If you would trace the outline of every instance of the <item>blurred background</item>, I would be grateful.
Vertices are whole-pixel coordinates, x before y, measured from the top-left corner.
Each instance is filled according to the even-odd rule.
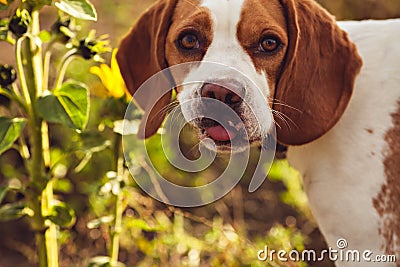
[[[302,190],[301,179],[295,170],[291,169],[285,160],[279,160],[273,166],[268,178],[259,190],[250,194],[247,190],[250,175],[245,175],[236,188],[223,198],[209,205],[197,208],[179,209],[167,206],[150,198],[138,188],[132,179],[126,190],[126,209],[124,213],[120,260],[128,266],[267,266],[256,258],[256,253],[266,245],[276,249],[325,249],[326,245],[308,208],[306,196]],[[111,169],[112,154],[109,148],[100,153],[93,153],[92,158],[80,171],[66,170],[65,176],[56,187],[57,194],[74,208],[78,219],[72,229],[60,229],[60,266],[86,266],[91,256],[106,255],[110,242],[107,224],[93,225],[93,219],[106,215],[112,210],[111,200],[104,191],[106,172]],[[109,133],[98,134],[98,124],[110,109],[119,109],[114,102],[106,102],[102,94],[104,87],[96,76],[88,74],[93,63],[78,59],[69,68],[68,75],[89,84],[92,92],[91,119],[87,130],[82,136],[56,125],[51,125],[52,156],[69,162],[64,166],[78,166],[90,146],[102,144]],[[98,12],[98,22],[81,24],[84,29],[96,29],[98,34],[108,34],[112,47],[117,47],[120,41],[143,11],[155,1],[147,0],[92,0]],[[36,255],[33,238],[24,219],[11,222],[0,222],[0,267],[17,266],[36,266]],[[337,20],[381,19],[400,17],[400,0],[319,0],[318,2],[336,16]],[[176,172],[159,153],[159,136],[149,140],[149,149],[164,175],[176,182],[194,185],[204,181],[204,176],[215,176],[219,171],[218,166],[201,175],[189,177],[185,174]],[[25,175],[20,158],[15,151],[11,150],[0,157],[0,182],[11,181],[18,183],[19,179]],[[0,63],[14,64],[13,47],[0,41]],[[53,9],[44,8],[41,19],[43,27],[49,29],[58,15]],[[330,261],[316,263],[287,263],[275,262],[273,266],[334,266]],[[195,141],[188,134],[182,138],[183,149],[190,152]],[[81,152],[65,157],[72,145]],[[5,201],[13,201],[19,198],[18,194],[8,194]],[[251,174],[253,167],[251,163],[246,173]],[[106,62],[110,61],[111,55],[106,55]],[[0,16],[4,17],[9,15],[3,11]],[[257,151],[253,151],[253,157],[257,158]]]

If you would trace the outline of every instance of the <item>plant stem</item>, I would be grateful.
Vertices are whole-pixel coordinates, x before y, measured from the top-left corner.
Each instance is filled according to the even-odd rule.
[[[47,122],[44,121],[43,120],[41,129],[42,133],[43,152],[43,158],[45,166],[48,169],[50,169],[51,165],[50,158],[50,144],[48,130],[48,126]]]
[[[37,52],[38,48],[35,43],[33,37],[27,37],[22,44],[23,48],[21,52],[24,64],[24,79],[26,83],[26,90],[28,91],[23,94],[28,94],[29,98],[27,101],[30,107],[29,122],[31,130],[32,162],[31,170],[32,182],[39,186],[41,190],[44,188],[43,181],[45,178],[44,172],[43,151],[43,147],[41,129],[41,125],[42,121],[38,114],[36,107],[36,101],[38,93],[38,88],[40,84],[41,76],[38,80],[37,74],[41,71],[35,70],[42,67],[35,64],[39,61],[34,58],[38,56]],[[37,24],[35,21],[39,18],[32,12],[32,25]],[[32,26],[32,33],[34,32]]]
[[[41,51],[42,53],[40,37],[38,37],[40,33],[39,10],[34,9],[31,14],[32,19],[31,24],[31,32],[33,36],[31,44],[31,52],[33,52],[33,56],[32,61],[33,65],[34,77],[36,85],[36,89],[37,95],[35,96],[41,96],[43,91],[43,73],[42,56]]]
[[[67,52],[63,57],[61,61],[57,76],[56,81],[54,87],[54,89],[59,87],[62,85],[67,68],[70,62],[74,59],[74,55],[76,54],[77,50],[74,48]]]
[[[119,244],[120,234],[122,230],[122,224],[123,202],[123,193],[122,191],[116,195],[115,208],[114,231],[113,229],[111,244],[111,257],[110,255],[112,267],[118,263],[119,248]]]
[[[12,37],[11,34],[8,34],[6,40],[5,41],[12,45],[15,45],[15,41]]]
[[[25,141],[23,136],[22,135],[19,137],[20,153],[26,164],[27,161],[30,157],[30,153],[27,145]],[[26,167],[29,165],[25,164]]]
[[[26,39],[26,37],[21,37],[23,38],[18,39],[16,43],[15,49],[15,53],[18,75],[19,78],[22,91],[24,100],[28,108],[27,113],[28,111],[28,116],[31,116],[30,106],[31,104],[29,92],[26,78],[25,77],[24,66],[22,56],[22,44]]]
[[[37,184],[44,178],[44,169],[41,158],[42,152],[42,144],[40,130],[38,134],[37,120],[38,121],[36,114],[33,110],[34,109],[34,105],[31,100],[34,97],[29,93],[35,90],[36,86],[32,79],[26,79],[25,71],[27,73],[29,78],[32,73],[33,63],[31,55],[30,42],[30,38],[23,36],[16,41],[15,52],[18,74],[23,95],[24,100],[27,107],[28,120],[31,131],[31,149],[32,151],[30,155],[32,159],[30,169],[32,187],[27,191],[26,195],[29,205],[34,212],[34,214],[31,220],[31,226],[35,234],[35,239],[39,256],[39,267],[47,267],[47,253],[44,232],[45,234],[45,226],[41,211],[40,194],[37,193],[40,189]]]
[[[45,233],[46,248],[48,257],[48,267],[58,267],[58,255],[57,232],[57,226],[49,220],[45,220],[45,225],[48,227]],[[50,215],[51,213],[53,203],[53,181],[51,180],[47,183],[46,187],[42,193],[42,214],[45,216]],[[50,159],[50,150],[48,130],[48,126],[47,122],[43,121],[41,129],[42,134],[43,152],[43,158],[46,169],[50,169],[51,164]]]
[[[28,119],[31,132],[31,164],[30,169],[32,189],[27,196],[29,204],[34,212],[31,222],[32,227],[35,232],[37,248],[39,252],[39,267],[58,267],[57,231],[56,226],[48,220],[43,217],[50,212],[53,196],[52,184],[47,180],[46,167],[50,166],[48,154],[48,134],[41,118],[36,107],[37,99],[43,92],[43,71],[41,47],[41,43],[38,38],[40,32],[39,15],[39,10],[34,9],[31,13],[31,24],[28,34],[24,37],[17,41],[16,52],[16,56],[22,91],[28,108]]]
[[[48,89],[48,85],[49,73],[50,67],[51,51],[47,50],[45,53],[44,58],[44,69],[43,74],[44,72],[43,81],[43,87],[44,85],[43,91],[49,90]]]
[[[55,39],[53,37],[52,39],[47,46],[44,52],[43,74],[43,91],[49,90],[48,89],[49,78],[50,70],[50,61],[52,53],[51,54],[51,49],[55,43]]]
[[[47,253],[48,267],[58,267],[58,255],[57,232],[57,226],[49,220],[45,220],[45,224],[47,227],[45,234],[46,247]],[[45,189],[42,193],[42,215],[50,215],[53,203],[53,181],[49,181]]]
[[[114,218],[114,228],[111,232],[111,236],[110,261],[111,266],[117,266],[118,260],[119,250],[120,234],[122,230],[122,215],[124,210],[123,203],[123,190],[121,189],[115,197]],[[121,137],[119,134],[115,134],[114,147],[114,155],[116,159],[117,179],[120,184],[123,181],[125,173],[124,166],[124,159],[121,152]]]

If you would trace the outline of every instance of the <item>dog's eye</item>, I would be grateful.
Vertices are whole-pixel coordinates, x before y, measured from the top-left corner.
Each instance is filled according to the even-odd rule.
[[[179,39],[179,43],[181,47],[181,48],[189,50],[194,49],[200,48],[199,47],[199,42],[197,36],[193,34],[185,34]]]
[[[281,41],[277,38],[272,36],[268,36],[266,37],[265,37],[260,40],[260,44],[259,48],[261,51],[270,53],[275,51],[280,47],[281,43]]]

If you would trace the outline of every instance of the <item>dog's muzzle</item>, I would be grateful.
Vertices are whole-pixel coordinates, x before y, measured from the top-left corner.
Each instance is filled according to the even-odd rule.
[[[200,111],[204,116],[196,121],[197,126],[209,137],[215,141],[222,143],[228,143],[240,135],[244,130],[244,125],[240,118],[240,110],[243,102],[245,91],[244,86],[232,81],[220,81],[216,82],[205,82],[200,89],[200,96],[201,100]],[[239,116],[232,116],[232,113],[224,111],[226,106],[233,110]],[[208,99],[218,100],[216,101],[205,101]]]

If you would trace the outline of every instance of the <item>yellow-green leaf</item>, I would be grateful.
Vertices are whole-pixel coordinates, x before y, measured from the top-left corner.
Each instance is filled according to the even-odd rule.
[[[61,124],[74,129],[83,130],[86,126],[89,115],[89,99],[88,90],[85,85],[75,82],[68,82],[63,84],[60,88],[55,89],[54,92],[38,99],[37,106],[39,113],[46,121]]]
[[[58,9],[78,19],[94,21],[98,20],[97,19],[97,14],[93,4],[86,0],[61,0],[60,2],[56,2],[55,5]]]
[[[4,117],[0,117],[0,155],[10,148],[14,143],[17,139],[21,133],[26,123],[26,120],[22,118],[16,118],[12,119]]]

